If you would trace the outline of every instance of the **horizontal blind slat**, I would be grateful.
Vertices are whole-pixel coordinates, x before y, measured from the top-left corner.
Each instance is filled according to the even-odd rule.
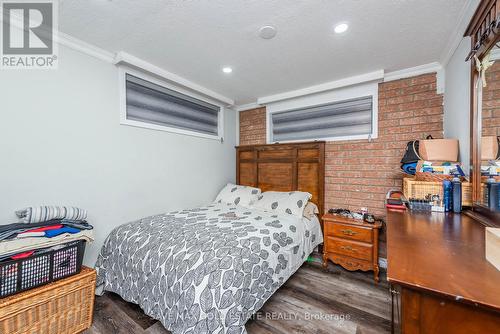
[[[192,97],[161,86],[150,82],[146,80],[138,78],[132,75],[127,74],[126,79],[127,83],[131,83],[149,90],[153,94],[170,100],[174,100],[181,104],[190,105],[201,111],[213,114],[217,114],[220,109],[219,107]]]
[[[291,133],[281,134],[277,134],[273,136],[273,141],[280,141],[303,140],[311,140],[316,139],[358,135],[369,134],[371,130],[371,124],[364,124],[360,125],[353,125],[348,127],[338,128],[333,134],[331,129],[325,129],[309,131],[299,131]]]
[[[372,117],[371,110],[350,114],[346,114],[329,116],[318,118],[313,118],[296,122],[289,122],[283,123],[283,122],[273,123],[274,132],[277,133],[291,132],[295,131],[320,129],[345,127],[354,124],[371,124]]]
[[[281,141],[309,139],[309,140],[344,136],[363,135],[367,135],[372,133],[372,123],[373,97],[369,96],[327,104],[295,109],[279,112],[271,114],[272,132],[272,141]]]
[[[187,119],[173,116],[168,114],[156,112],[157,111],[142,108],[138,108],[130,105],[131,106],[127,106],[127,118],[131,120],[139,121],[158,125],[169,126],[181,129],[191,130],[208,134],[217,135],[217,127],[209,124],[197,122]]]
[[[190,119],[194,121],[205,122],[208,124],[217,125],[217,115],[213,115],[205,113],[201,113],[186,106],[175,103],[153,96],[142,93],[131,87],[127,92],[127,105],[131,105],[136,107],[154,111],[178,117]]]
[[[353,100],[337,102],[331,104],[288,110],[287,111],[274,113],[273,116],[277,121],[283,121],[307,119],[313,117],[321,117],[329,115],[349,113],[357,111],[372,110],[372,97],[367,98],[362,98],[358,100]]]
[[[208,103],[172,90],[166,88],[128,74],[126,76],[126,118],[130,120],[180,129],[218,136],[218,119],[220,107]]]

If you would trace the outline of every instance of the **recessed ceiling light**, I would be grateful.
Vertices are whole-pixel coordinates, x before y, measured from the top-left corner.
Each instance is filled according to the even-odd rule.
[[[224,73],[230,73],[232,72],[232,68],[230,67],[223,67],[222,70]]]
[[[341,24],[337,24],[334,29],[335,33],[340,34],[346,32],[348,29],[348,24],[346,23],[339,23]]]
[[[259,36],[264,39],[271,39],[275,37],[277,33],[277,31],[275,27],[270,25],[264,25],[266,26],[262,26],[259,30]]]

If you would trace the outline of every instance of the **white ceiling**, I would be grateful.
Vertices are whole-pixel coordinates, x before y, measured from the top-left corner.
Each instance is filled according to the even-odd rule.
[[[258,97],[284,92],[381,69],[392,71],[438,61],[445,49],[457,25],[466,0],[230,0],[170,0],[135,0],[64,0],[60,5],[59,25],[62,32],[112,52],[124,51],[235,100],[239,104],[255,102]],[[265,40],[258,37],[258,29],[265,24],[277,26],[278,34],[274,39]],[[349,22],[349,30],[343,35],[333,34],[333,26],[339,22]],[[222,66],[232,66],[233,72],[229,75],[222,73]]]

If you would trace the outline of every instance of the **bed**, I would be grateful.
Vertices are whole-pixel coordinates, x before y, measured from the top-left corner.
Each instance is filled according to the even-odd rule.
[[[245,323],[304,262],[312,251],[323,241],[320,220],[316,217],[308,218],[273,213],[239,205],[214,202],[206,206],[153,216],[120,226],[113,230],[106,240],[96,263],[98,275],[97,284],[105,290],[117,293],[124,299],[137,304],[150,316],[161,321],[165,328],[175,333],[245,333]],[[322,193],[324,169],[324,143],[246,146],[237,148],[237,184],[260,187],[263,191],[291,191],[298,190],[310,192],[313,196],[312,201],[323,211]]]

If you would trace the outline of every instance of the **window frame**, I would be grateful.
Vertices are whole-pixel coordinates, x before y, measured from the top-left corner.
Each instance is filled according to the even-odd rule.
[[[340,90],[336,92],[334,91],[335,98],[320,99],[315,103],[307,102],[287,104],[290,105],[287,107],[282,107],[272,111],[266,108],[266,144],[283,143],[294,143],[308,141],[338,141],[361,140],[367,139],[370,140],[378,138],[378,84],[375,84],[373,88],[366,87],[366,89],[359,90],[356,92],[350,92],[352,87]],[[294,109],[305,108],[328,104],[331,104],[357,98],[369,97],[372,96],[372,133],[368,134],[331,137],[327,137],[303,139],[280,141],[271,141],[272,135],[272,114]],[[299,97],[300,99],[304,97]]]
[[[224,120],[225,106],[213,99],[208,98],[202,95],[189,90],[185,89],[174,83],[169,83],[168,81],[160,79],[152,75],[124,66],[120,66],[118,69],[119,77],[120,125],[130,126],[179,134],[215,140],[219,141],[223,141],[224,133]],[[154,84],[165,88],[214,105],[220,108],[217,120],[217,135],[212,135],[198,132],[191,130],[176,128],[171,126],[154,124],[133,120],[127,118],[126,87],[126,78],[127,74],[131,75]]]

